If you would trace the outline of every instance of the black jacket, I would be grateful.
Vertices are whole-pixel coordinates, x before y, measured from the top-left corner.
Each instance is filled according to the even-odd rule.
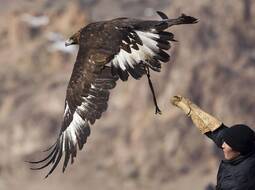
[[[217,176],[217,183],[216,190],[255,190],[255,145],[254,147],[254,151],[253,151],[246,155],[241,155],[236,158],[232,160],[222,160],[220,165],[219,168]],[[223,124],[222,126],[213,132],[209,132],[205,134],[215,142],[217,146],[221,148],[221,146],[223,142],[223,135],[224,131],[227,127]]]

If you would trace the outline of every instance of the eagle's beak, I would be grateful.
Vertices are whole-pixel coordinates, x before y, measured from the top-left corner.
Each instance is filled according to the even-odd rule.
[[[69,39],[65,41],[65,46],[69,46],[73,44],[75,42],[71,39]]]

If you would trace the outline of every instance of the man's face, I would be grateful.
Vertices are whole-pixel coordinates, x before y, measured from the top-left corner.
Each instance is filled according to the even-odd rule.
[[[222,145],[223,150],[225,159],[227,160],[231,160],[235,158],[240,155],[240,152],[238,152],[232,149],[228,144],[224,142]]]

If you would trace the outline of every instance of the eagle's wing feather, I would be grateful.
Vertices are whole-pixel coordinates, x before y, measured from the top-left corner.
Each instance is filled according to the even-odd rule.
[[[158,30],[154,23],[154,26],[150,28],[146,27],[147,28],[130,27],[126,26],[117,28],[121,34],[122,38],[120,45],[119,52],[117,52],[111,62],[112,72],[114,74],[118,74],[120,78],[124,81],[128,79],[129,74],[136,79],[138,79],[146,73],[145,67],[149,66],[148,67],[155,71],[160,71],[162,62],[168,62],[170,57],[165,51],[171,48],[170,41],[175,41],[173,33],[167,32],[160,28]],[[160,23],[165,21],[161,21],[157,23]]]
[[[107,108],[107,102],[109,98],[109,90],[115,87],[118,77],[112,75],[110,67],[104,66],[102,59],[106,61],[108,55],[97,50],[92,53],[85,53],[80,48],[70,81],[69,82],[66,95],[64,113],[62,125],[59,136],[55,144],[48,150],[49,154],[42,160],[29,163],[36,164],[42,164],[41,166],[32,168],[36,170],[44,168],[51,164],[53,165],[46,177],[52,173],[60,161],[63,156],[64,160],[62,171],[64,172],[71,157],[71,164],[73,160],[77,153],[77,148],[82,149],[87,140],[87,138],[90,134],[90,125],[94,124],[95,120],[100,118],[102,114]],[[93,62],[92,64],[87,62]]]

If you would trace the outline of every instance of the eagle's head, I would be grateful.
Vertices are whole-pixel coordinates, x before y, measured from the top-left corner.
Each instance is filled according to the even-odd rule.
[[[71,36],[68,40],[65,41],[65,46],[74,45],[79,45],[80,39],[80,31],[77,32]]]

